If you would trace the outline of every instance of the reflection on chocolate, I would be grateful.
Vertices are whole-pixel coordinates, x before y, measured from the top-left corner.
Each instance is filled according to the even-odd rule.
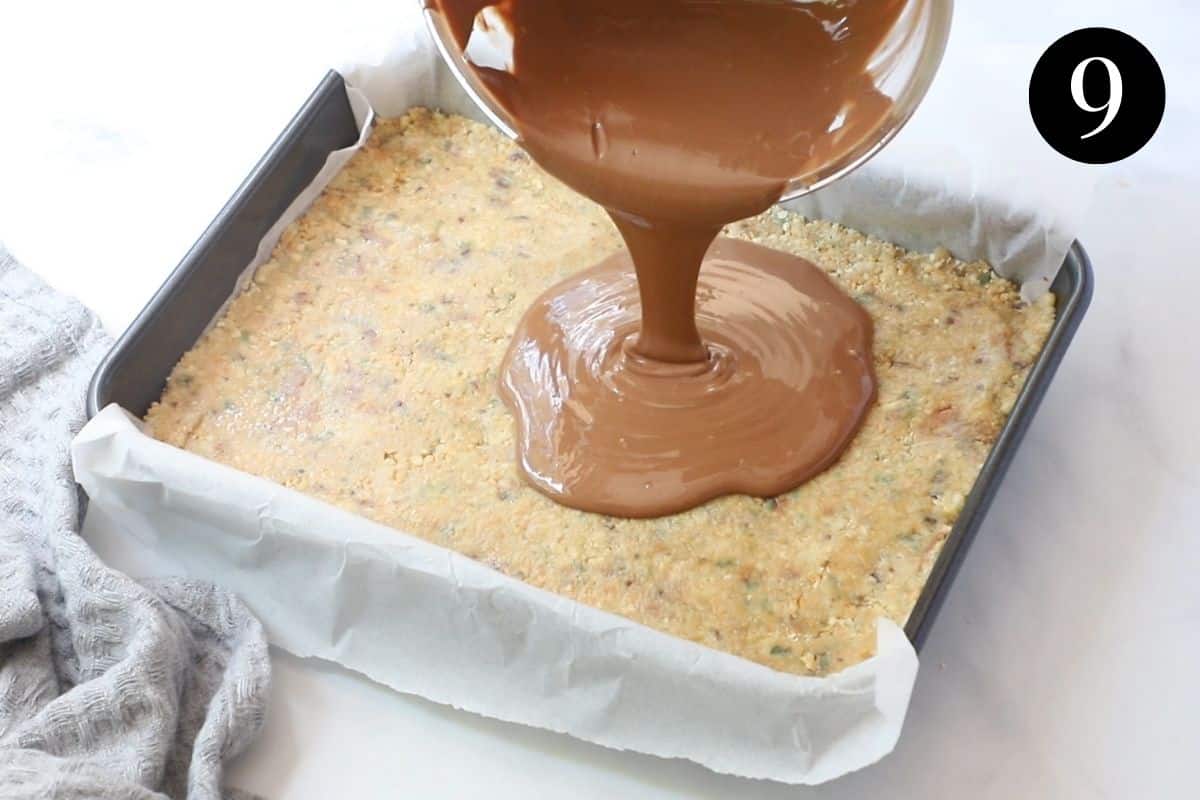
[[[531,483],[559,501],[584,509],[628,516],[651,516],[677,511],[726,492],[772,495],[792,488],[833,462],[853,435],[873,395],[869,319],[810,265],[788,256],[723,240],[714,249],[695,296],[701,260],[724,224],[761,212],[778,200],[789,181],[814,173],[872,135],[885,121],[892,102],[875,88],[867,66],[899,16],[906,0],[507,0],[493,5],[479,0],[426,0],[448,17],[459,47],[466,46],[476,14],[487,5],[506,22],[513,35],[512,72],[475,67],[494,99],[514,120],[522,145],[544,169],[609,210],[629,249],[638,279],[634,283],[624,253],[553,289],[526,316],[504,367],[503,390],[517,417],[520,463]]]

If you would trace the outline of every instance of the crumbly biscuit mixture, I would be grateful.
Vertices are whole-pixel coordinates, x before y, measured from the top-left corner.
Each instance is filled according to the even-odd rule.
[[[657,628],[791,673],[821,675],[854,664],[873,653],[875,619],[884,615],[903,625],[1054,320],[1053,297],[1028,305],[984,263],[963,263],[946,253],[916,254],[845,228],[776,210],[728,227],[727,234],[802,255],[821,267],[870,311],[875,321],[879,397],[857,438],[834,468],[791,493],[768,500],[735,495],[656,521],[615,519],[560,507],[523,483],[514,464],[513,421],[496,394],[497,370],[513,329],[527,305],[549,285],[613,252],[620,240],[602,211],[540,171],[518,148],[492,129],[464,118],[417,109],[396,120],[382,120],[361,152],[285,235],[253,281],[172,373],[163,396],[146,417],[149,433],[169,443],[266,478],[472,557],[520,580]]]

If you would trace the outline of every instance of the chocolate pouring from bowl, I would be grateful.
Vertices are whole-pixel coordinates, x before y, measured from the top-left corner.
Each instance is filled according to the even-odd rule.
[[[762,212],[781,197],[795,177],[816,175],[882,138],[893,106],[872,71],[909,3],[902,1],[792,3],[611,0],[511,0],[492,6],[474,0],[437,0],[453,41],[491,101],[508,114],[523,147],[551,174],[608,210],[632,257],[632,269],[610,264],[555,287],[524,319],[501,371],[503,394],[517,420],[518,461],[527,480],[555,500],[584,510],[635,517],[667,515],[731,492],[770,496],[787,492],[833,463],[855,434],[874,395],[870,319],[810,265],[769,251],[723,242],[706,254],[723,225]],[[718,299],[699,306],[707,314],[703,339],[697,322],[698,298]],[[480,57],[479,41],[499,41],[493,52]],[[799,86],[775,77],[796,76]]]

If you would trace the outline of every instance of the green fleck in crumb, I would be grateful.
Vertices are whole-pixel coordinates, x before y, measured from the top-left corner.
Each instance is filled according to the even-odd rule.
[[[984,271],[979,274],[977,279],[980,285],[986,285],[990,283],[992,279],[992,273],[989,271]]]
[[[791,649],[792,648],[777,644],[771,647],[770,651],[770,655],[775,656],[781,656],[791,654]],[[827,659],[827,654],[825,656]]]

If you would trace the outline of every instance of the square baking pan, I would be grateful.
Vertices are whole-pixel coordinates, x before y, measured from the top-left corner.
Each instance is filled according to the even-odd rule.
[[[181,357],[191,349],[237,288],[240,276],[254,257],[260,240],[305,186],[312,181],[331,152],[354,144],[359,134],[341,75],[331,71],[98,367],[89,388],[87,403],[89,419],[112,402],[140,418],[162,394],[167,377]],[[1092,292],[1092,268],[1082,245],[1074,243],[1049,291],[1056,295],[1056,318],[1048,339],[982,469],[906,623],[905,632],[918,650],[927,636],[945,596],[1089,304]]]

